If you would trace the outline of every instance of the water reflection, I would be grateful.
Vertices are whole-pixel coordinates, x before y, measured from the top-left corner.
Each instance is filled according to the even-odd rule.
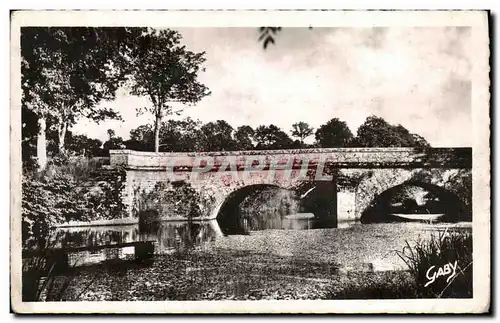
[[[218,236],[223,236],[215,219],[210,221],[165,221],[154,223],[149,226],[129,225],[105,226],[81,227],[59,228],[51,232],[48,238],[49,244],[52,248],[69,248],[90,246],[111,245],[142,241],[156,241],[155,251],[159,253],[168,253],[196,247],[203,243],[212,241]]]
[[[106,226],[59,228],[51,231],[45,239],[50,248],[60,248],[67,249],[83,247],[104,246],[110,246],[109,248],[91,251],[68,252],[69,266],[93,264],[115,259],[134,259],[134,247],[119,247],[125,243],[153,241],[155,254],[170,254],[176,252],[186,252],[190,250],[205,250],[211,248],[211,243],[217,239],[222,238],[226,235],[239,234],[246,234],[252,231],[257,231],[271,229],[301,230],[336,227],[336,222],[328,219],[317,219],[311,214],[306,213],[287,216],[259,216],[233,217],[233,221],[225,222],[221,220],[199,221],[163,221],[151,223],[147,225],[128,225]],[[39,249],[32,246],[28,246],[25,241],[25,249]]]
[[[290,215],[282,215],[278,213],[273,213],[264,215],[260,213],[255,213],[250,215],[241,215],[229,217],[222,217],[218,219],[221,230],[225,235],[242,234],[247,234],[251,231],[258,231],[271,229],[292,230],[301,230],[327,228],[337,228],[337,222],[335,218],[320,218],[316,217],[311,213],[301,213]]]

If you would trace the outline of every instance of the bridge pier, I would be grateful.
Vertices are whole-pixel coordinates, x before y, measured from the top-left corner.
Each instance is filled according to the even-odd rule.
[[[337,205],[337,221],[341,222],[344,221],[354,221],[356,218],[355,192],[345,189],[341,189],[337,191],[336,203]]]

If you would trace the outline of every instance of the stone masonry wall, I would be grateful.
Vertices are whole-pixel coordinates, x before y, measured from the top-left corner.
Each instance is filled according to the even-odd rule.
[[[210,210],[204,210],[203,216],[207,218],[215,218],[218,209],[230,193],[248,185],[269,184],[288,189],[295,189],[304,183],[297,178],[303,169],[302,160],[308,160],[308,179],[313,180],[318,161],[326,160],[325,173],[333,174],[337,171],[338,190],[342,200],[337,203],[341,218],[353,218],[352,211],[347,210],[355,201],[354,217],[358,218],[375,196],[388,189],[412,179],[420,179],[453,191],[455,182],[460,182],[467,187],[467,172],[470,176],[471,150],[466,148],[420,150],[411,148],[341,148],[337,149],[314,149],[199,153],[162,153],[138,152],[127,150],[110,150],[110,161],[111,167],[123,166],[126,170],[126,184],[123,190],[123,199],[130,216],[136,215],[138,192],[150,192],[160,182],[184,181],[200,194],[202,200],[211,200]],[[191,172],[193,167],[199,167],[202,159],[215,161],[209,172]],[[265,162],[267,166],[263,169],[247,173],[241,171],[244,166],[256,167],[251,161],[257,159]],[[269,171],[270,164],[279,165],[288,165],[291,176],[284,176],[286,171]],[[471,194],[458,192],[465,204],[471,205]],[[235,172],[221,176],[216,171],[221,167]],[[173,168],[175,172],[166,172]],[[234,169],[229,165],[237,165]]]

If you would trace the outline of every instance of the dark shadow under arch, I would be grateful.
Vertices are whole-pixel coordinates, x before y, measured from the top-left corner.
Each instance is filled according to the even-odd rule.
[[[239,210],[239,206],[245,199],[247,197],[252,194],[267,188],[283,189],[280,186],[271,184],[255,184],[251,185],[245,186],[229,194],[221,206],[217,214],[217,220],[221,229],[224,234],[244,234],[246,231],[243,225],[240,221]]]
[[[286,224],[289,219],[285,220],[276,213],[264,214],[258,213],[256,217],[250,217],[241,215],[239,207],[248,196],[268,188],[272,188],[291,191],[290,190],[275,184],[255,184],[243,187],[229,194],[218,210],[216,218],[223,233],[227,235],[230,234],[245,234],[250,230],[254,230],[261,227],[274,228],[278,228]],[[294,198],[297,202],[295,212],[313,214],[313,222],[310,228],[332,228],[337,227],[337,212],[336,208],[337,204],[336,198],[335,185],[330,182],[321,181],[313,183],[304,187],[291,190],[294,194]],[[301,199],[301,193],[305,196]],[[293,208],[288,210],[293,212]],[[283,216],[289,214],[280,214]]]
[[[439,197],[439,205],[436,206],[435,210],[445,215],[440,220],[444,222],[454,222],[467,220],[466,218],[465,205],[460,200],[457,195],[442,187],[429,183],[418,181],[407,181],[386,190],[380,194],[376,195],[367,208],[362,212],[360,221],[363,223],[375,223],[384,222],[405,221],[390,215],[391,211],[390,200],[395,192],[405,187],[414,186],[422,188],[435,196]],[[412,205],[409,202],[407,206],[410,214],[412,209],[416,207],[416,205]],[[403,204],[403,210],[405,207],[404,202]]]

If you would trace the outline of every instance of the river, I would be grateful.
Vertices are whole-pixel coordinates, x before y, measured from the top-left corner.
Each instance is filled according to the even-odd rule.
[[[109,245],[109,246],[142,241],[154,241],[154,254],[169,254],[179,252],[186,252],[190,250],[200,250],[213,248],[218,243],[224,243],[230,240],[230,236],[250,236],[259,230],[263,232],[289,230],[306,230],[323,229],[336,227],[347,228],[356,222],[343,222],[336,224],[332,221],[315,219],[311,214],[296,214],[282,217],[278,215],[262,217],[252,219],[246,218],[241,218],[238,226],[234,227],[234,223],[223,223],[219,220],[193,221],[161,221],[147,226],[131,225],[95,226],[56,228],[51,231],[47,238],[47,245],[51,248],[74,248]],[[85,251],[70,253],[70,263],[74,266],[88,265],[114,259],[133,259],[134,253],[134,247],[125,247],[121,248],[110,248],[93,251]]]

